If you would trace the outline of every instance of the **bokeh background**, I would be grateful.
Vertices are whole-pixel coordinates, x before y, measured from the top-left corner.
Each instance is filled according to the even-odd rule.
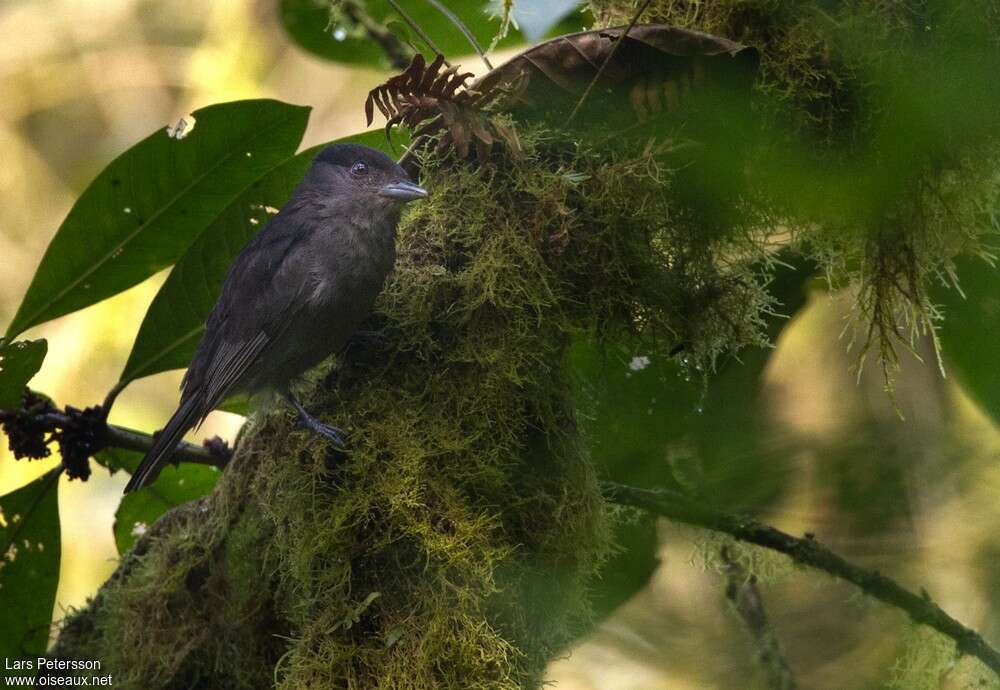
[[[950,613],[1000,644],[1000,499],[1000,434],[955,382],[939,373],[929,342],[916,348],[925,363],[905,354],[897,385],[898,412],[892,407],[875,368],[857,373],[843,330],[855,299],[849,292],[831,293],[818,283],[809,290],[808,302],[777,340],[765,374],[766,425],[755,431],[765,437],[745,454],[733,453],[726,471],[712,472],[720,492],[775,481],[783,486],[762,517],[791,533],[813,532],[834,549],[865,566],[882,570],[914,589],[923,587]],[[105,164],[139,139],[207,104],[243,98],[270,97],[313,107],[304,147],[362,130],[364,97],[387,73],[338,66],[309,56],[291,44],[281,29],[273,0],[8,0],[0,8],[0,242],[0,322],[9,322],[49,241],[77,195]],[[649,585],[602,622],[595,631],[551,667],[550,678],[562,690],[652,690],[672,688],[751,688],[763,683],[753,643],[727,603],[716,557],[720,542],[702,533],[662,522],[659,526],[660,564]],[[815,573],[795,569],[779,558],[757,556],[764,600],[800,688],[965,688],[992,681],[969,660],[956,664],[950,646],[909,625],[901,614],[858,596],[854,590]],[[29,331],[28,337],[47,337],[50,355],[32,385],[62,404],[97,405],[118,377],[146,308],[165,276],[161,274],[118,297]],[[125,479],[97,467],[88,483],[60,481],[63,553],[56,617],[93,594],[117,564],[111,525]],[[151,431],[174,409],[180,372],[143,379],[126,389],[112,413],[112,422]],[[0,495],[51,469],[58,459],[16,463],[4,447],[0,452]],[[232,438],[242,419],[216,412],[198,434]]]

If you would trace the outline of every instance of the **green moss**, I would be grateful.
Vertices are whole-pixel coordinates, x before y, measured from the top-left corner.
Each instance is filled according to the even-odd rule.
[[[1000,686],[994,673],[974,658],[959,655],[953,641],[926,627],[911,625],[906,629],[900,644],[901,651],[896,661],[890,669],[883,687],[887,690],[932,690],[942,687],[993,690]]]
[[[342,687],[427,688],[431,687],[514,688],[538,686],[545,664],[587,625],[587,584],[609,548],[606,516],[591,465],[578,442],[564,359],[571,338],[587,333],[660,333],[664,350],[681,332],[707,360],[718,345],[698,332],[733,327],[708,324],[712,311],[694,310],[682,299],[692,292],[691,273],[666,270],[679,247],[661,180],[626,152],[612,162],[580,149],[566,152],[544,132],[523,132],[526,154],[516,161],[500,157],[480,169],[437,158],[424,160],[424,180],[434,197],[413,209],[399,231],[400,256],[374,322],[380,336],[344,360],[329,385],[316,390],[312,405],[332,410],[353,439],[351,455],[332,459],[311,438],[296,464],[281,456],[272,469],[257,472],[252,492],[274,526],[281,574],[280,592],[294,641],[278,670],[281,687],[327,687],[334,672]],[[690,269],[724,296],[763,294],[725,273],[708,245]],[[270,427],[258,439],[284,436],[288,431]]]

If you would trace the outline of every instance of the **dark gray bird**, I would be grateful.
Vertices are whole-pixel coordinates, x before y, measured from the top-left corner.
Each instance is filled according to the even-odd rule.
[[[185,433],[200,422],[229,394],[275,391],[292,403],[304,425],[343,448],[343,432],[312,417],[288,389],[292,380],[343,347],[369,311],[395,261],[395,235],[403,204],[427,196],[427,192],[412,182],[406,172],[383,153],[360,145],[336,144],[321,151],[285,206],[237,255],[206,325],[206,330],[184,378],[180,404],[125,487],[125,494],[152,482]]]

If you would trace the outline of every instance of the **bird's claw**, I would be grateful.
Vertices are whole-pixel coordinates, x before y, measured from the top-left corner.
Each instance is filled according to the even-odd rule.
[[[309,429],[329,440],[338,450],[342,450],[346,449],[345,435],[343,431],[337,427],[311,419],[311,423],[307,422],[306,425]]]
[[[296,397],[290,394],[286,394],[287,399],[297,411],[300,423],[307,428],[317,434],[322,436],[330,441],[337,449],[342,450],[346,449],[346,443],[344,439],[345,434],[342,430],[334,426],[321,422],[310,414],[298,400]]]

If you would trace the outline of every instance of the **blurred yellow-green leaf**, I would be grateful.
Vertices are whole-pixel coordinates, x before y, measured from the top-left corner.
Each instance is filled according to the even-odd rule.
[[[995,419],[1000,420],[1000,369],[997,365],[997,347],[1000,336],[1000,270],[982,260],[964,259],[957,262],[957,272],[962,292],[955,289],[939,289],[934,295],[944,312],[944,318],[940,325],[939,336],[947,372],[954,375],[966,389]]]
[[[387,0],[372,0],[331,5],[327,0],[280,0],[281,21],[288,35],[303,49],[322,58],[342,63],[381,66],[385,61],[385,52],[378,42],[371,39],[362,25],[352,18],[362,14],[372,23],[385,29],[407,44],[424,43],[408,29],[404,29],[399,16]],[[448,18],[429,3],[421,2],[402,3],[406,13],[432,40],[436,48],[449,57],[473,53],[474,49],[464,35]],[[481,0],[450,0],[445,4],[469,29],[481,46],[488,46],[500,27],[500,22],[489,19],[491,3]],[[570,15],[564,2],[552,9],[558,10],[551,18],[541,5],[533,10],[531,26],[533,34],[555,31],[562,33],[583,29],[583,15]],[[498,42],[499,47],[509,47],[527,41],[521,31],[512,28],[506,37]]]

